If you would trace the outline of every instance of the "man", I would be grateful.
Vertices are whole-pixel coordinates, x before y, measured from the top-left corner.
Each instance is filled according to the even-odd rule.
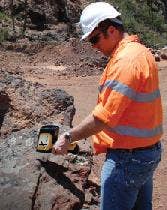
[[[86,39],[97,49],[110,58],[110,59],[101,77],[99,84],[99,89],[98,102],[91,114],[82,122],[68,132],[60,136],[53,149],[53,154],[66,154],[69,142],[86,138],[93,135],[95,154],[106,152],[106,159],[103,166],[101,176],[101,202],[100,206],[101,210],[152,210],[152,184],[153,174],[160,160],[161,153],[160,138],[162,134],[162,112],[161,99],[158,84],[158,73],[154,58],[147,48],[140,44],[137,36],[130,36],[124,32],[124,28],[120,17],[120,13],[113,8],[110,4],[102,2],[97,2],[89,5],[83,10],[80,20],[83,33],[82,39]]]

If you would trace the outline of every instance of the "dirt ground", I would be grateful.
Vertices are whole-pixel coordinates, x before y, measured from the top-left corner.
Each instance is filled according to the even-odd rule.
[[[0,61],[1,59],[0,67],[10,70],[12,72],[16,72],[20,74],[27,80],[40,83],[44,85],[49,88],[55,88],[64,89],[68,93],[74,97],[74,101],[76,109],[76,114],[74,118],[73,125],[75,126],[89,114],[96,103],[97,93],[98,81],[100,77],[97,73],[93,75],[92,72],[90,76],[85,76],[88,74],[83,74],[80,76],[69,75],[66,71],[65,75],[64,72],[69,67],[60,61],[56,63],[55,61],[58,57],[58,55],[56,59],[56,54],[52,54],[51,51],[53,49],[48,49],[44,54],[40,55],[40,60],[37,54],[30,56],[23,53],[18,52],[0,51]],[[166,197],[167,199],[167,163],[166,165],[167,155],[166,151],[167,149],[167,145],[166,140],[167,134],[166,130],[167,126],[167,85],[167,61],[162,61],[158,63],[159,69],[160,85],[163,104],[164,112],[164,126],[163,147],[162,160],[158,168],[154,177],[155,181],[154,182],[153,205],[155,210],[167,210]],[[102,163],[104,156],[94,157],[94,173],[98,183],[99,179],[100,167]],[[71,59],[73,56],[74,51],[72,49],[65,57]],[[68,52],[66,51],[68,50],[64,51],[64,55]],[[46,61],[50,58],[49,62]],[[76,62],[80,61],[79,58]],[[85,52],[82,53],[85,55]],[[76,64],[71,65],[75,66]],[[54,59],[53,61],[52,56]]]

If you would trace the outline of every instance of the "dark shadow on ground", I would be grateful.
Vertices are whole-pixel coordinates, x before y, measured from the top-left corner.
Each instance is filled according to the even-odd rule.
[[[0,91],[0,129],[1,129],[4,119],[6,113],[8,112],[10,105],[11,100],[10,99],[8,95],[4,91]]]
[[[76,210],[82,208],[83,204],[85,200],[85,197],[84,192],[77,188],[75,185],[64,173],[65,172],[69,169],[65,167],[54,162],[48,161],[45,162],[39,159],[38,160],[41,164],[42,167],[45,168],[45,169],[49,176],[50,176],[57,181],[56,182],[62,186],[63,186],[63,188],[68,190],[74,195],[79,198],[80,202],[80,203],[76,204],[79,205],[76,209],[74,206],[73,210]]]

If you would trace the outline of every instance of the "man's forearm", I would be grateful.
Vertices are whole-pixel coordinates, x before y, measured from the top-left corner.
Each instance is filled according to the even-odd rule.
[[[75,141],[86,138],[99,132],[105,128],[106,126],[103,122],[98,119],[91,114],[83,120],[79,125],[70,130],[70,133],[72,141]]]

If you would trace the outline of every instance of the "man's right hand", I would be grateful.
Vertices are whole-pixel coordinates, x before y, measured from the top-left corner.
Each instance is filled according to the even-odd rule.
[[[54,145],[53,144],[52,153],[55,155],[63,155],[67,154],[69,145],[69,143],[65,137],[65,134],[62,134],[58,139]]]

